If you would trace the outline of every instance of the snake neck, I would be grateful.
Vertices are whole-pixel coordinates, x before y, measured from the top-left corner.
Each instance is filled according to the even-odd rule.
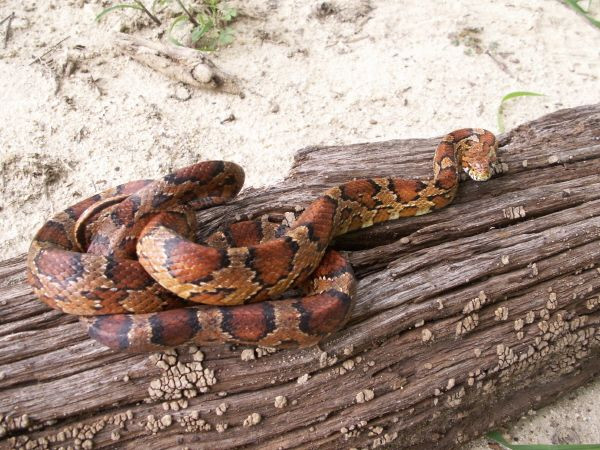
[[[435,152],[433,162],[433,170],[434,176],[429,182],[431,188],[438,191],[440,195],[449,195],[453,198],[457,190],[460,178],[459,174],[461,169],[463,152],[466,148],[467,142],[472,133],[467,130],[460,130],[450,133],[443,137]]]
[[[452,202],[457,192],[463,165],[463,157],[470,168],[472,163],[473,155],[478,156],[476,150],[482,146],[482,137],[487,132],[477,129],[460,129],[452,132],[443,137],[434,154],[433,163],[433,177],[426,181],[397,178],[378,178],[353,180],[329,189],[325,194],[310,204],[286,234],[297,240],[306,240],[315,244],[318,250],[322,252],[333,238],[348,232],[397,218],[422,215],[443,208]],[[490,133],[491,139],[486,135],[488,146],[493,144],[495,138]]]

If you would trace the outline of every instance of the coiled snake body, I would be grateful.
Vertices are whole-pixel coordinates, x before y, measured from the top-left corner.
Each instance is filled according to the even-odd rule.
[[[84,200],[60,213],[43,225],[34,238],[28,254],[28,279],[38,297],[53,308],[81,316],[91,337],[112,348],[131,351],[146,351],[189,343],[229,342],[269,346],[310,346],[342,327],[350,314],[355,288],[352,268],[343,256],[327,247],[336,236],[388,220],[424,214],[448,205],[456,195],[461,169],[475,180],[487,180],[492,174],[496,156],[497,143],[493,133],[480,129],[461,129],[444,136],[434,155],[434,176],[428,181],[393,178],[379,178],[354,180],[328,190],[308,206],[290,227],[265,230],[257,220],[236,223],[198,243],[191,242],[195,227],[192,209],[219,205],[235,196],[242,187],[244,177],[242,169],[233,163],[218,161],[202,162],[177,171],[157,181],[144,180],[127,183]],[[299,287],[306,293],[304,297],[273,300],[292,287]]]

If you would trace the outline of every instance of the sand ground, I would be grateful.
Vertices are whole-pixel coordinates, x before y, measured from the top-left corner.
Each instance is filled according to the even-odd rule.
[[[507,128],[555,110],[600,101],[600,32],[558,0],[480,2],[473,0],[439,1],[336,0],[332,1],[260,0],[229,2],[244,13],[234,25],[235,42],[212,57],[222,69],[240,78],[244,96],[188,89],[118,53],[113,44],[113,32],[125,29],[147,38],[158,39],[160,29],[134,11],[111,15],[99,25],[93,17],[110,2],[94,0],[46,1],[0,1],[0,20],[14,11],[9,37],[3,49],[6,22],[0,26],[0,247],[2,259],[24,253],[35,230],[48,216],[94,192],[127,180],[159,176],[173,168],[208,159],[230,159],[242,165],[247,171],[247,185],[263,186],[284,178],[296,149],[306,146],[440,135],[462,126],[477,126],[497,131],[496,113],[502,95],[515,90],[537,91],[546,95],[512,100],[505,108]],[[600,441],[600,381],[540,411],[532,411],[506,434],[520,442],[575,443]],[[468,448],[488,448],[480,440]],[[592,8],[600,9],[597,1],[591,1]]]

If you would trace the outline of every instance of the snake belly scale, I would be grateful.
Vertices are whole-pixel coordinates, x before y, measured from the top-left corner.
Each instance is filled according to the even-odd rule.
[[[328,248],[335,236],[386,221],[428,213],[447,206],[456,196],[461,170],[475,180],[484,181],[492,176],[496,160],[497,140],[491,132],[480,129],[461,129],[444,136],[434,153],[432,178],[428,180],[381,178],[354,180],[329,189],[310,204],[291,226],[267,230],[260,221],[236,222],[198,243],[193,241],[196,227],[193,209],[220,205],[234,197],[243,185],[244,171],[234,163],[219,161],[202,162],[179,170],[156,181],[143,180],[127,183],[84,200],[60,213],[44,224],[33,239],[28,255],[28,279],[38,297],[52,308],[79,315],[93,338],[111,348],[128,351],[148,351],[190,343],[202,344],[227,342],[278,347],[301,347],[313,345],[345,325],[351,312],[356,285],[351,266],[341,254]],[[276,299],[291,288],[301,289],[303,297]]]

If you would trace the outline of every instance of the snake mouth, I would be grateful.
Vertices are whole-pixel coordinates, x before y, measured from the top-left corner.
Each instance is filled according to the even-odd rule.
[[[464,168],[465,173],[472,179],[475,181],[486,181],[490,179],[493,173],[489,170],[481,171],[470,168],[466,167],[468,168]]]

